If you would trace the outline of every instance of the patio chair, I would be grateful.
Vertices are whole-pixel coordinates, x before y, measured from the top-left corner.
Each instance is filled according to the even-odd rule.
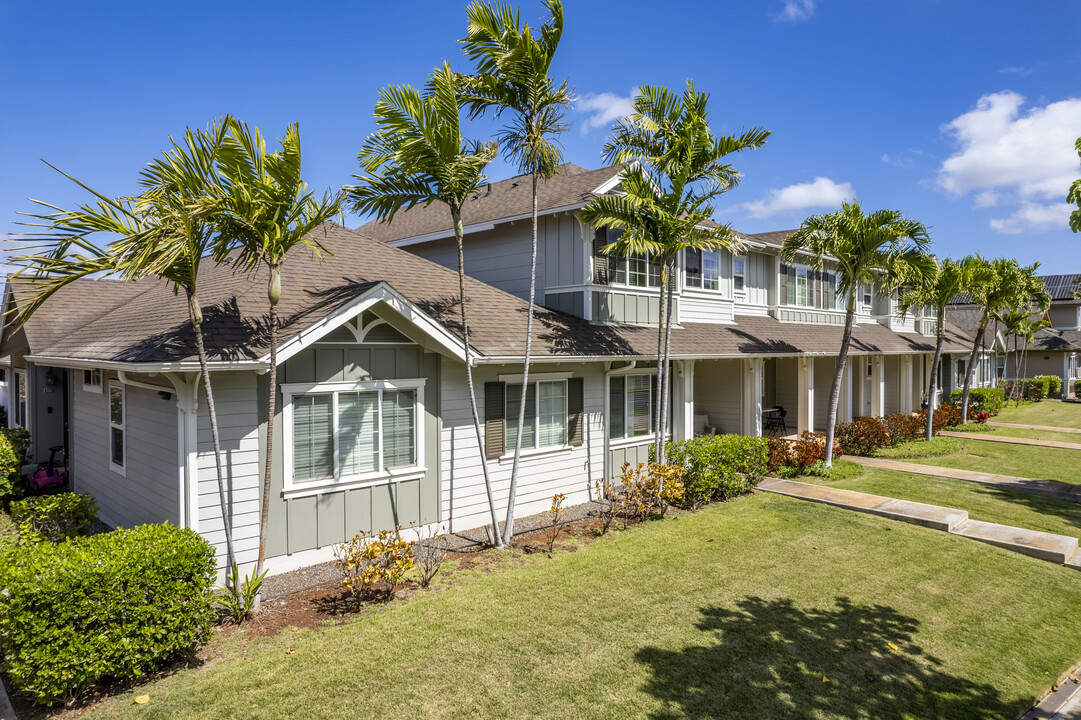
[[[783,406],[777,406],[775,411],[766,416],[765,421],[765,428],[768,433],[773,434],[781,430],[783,434],[787,435],[787,428],[785,420],[787,413]]]

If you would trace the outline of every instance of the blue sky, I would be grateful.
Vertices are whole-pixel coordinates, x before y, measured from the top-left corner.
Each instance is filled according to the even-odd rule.
[[[710,94],[714,128],[727,133],[758,125],[774,133],[764,148],[733,158],[745,181],[718,204],[716,218],[748,233],[796,227],[807,214],[835,209],[843,198],[856,197],[868,208],[892,207],[931,226],[937,253],[958,256],[974,251],[1041,262],[1043,272],[1081,272],[1081,237],[1066,230],[1065,190],[1081,170],[1072,140],[1081,134],[1081,7],[1078,3],[935,0],[764,0],[753,2],[657,2],[565,0],[566,27],[554,73],[568,77],[579,99],[569,118],[575,125],[564,137],[566,159],[589,168],[601,166],[600,150],[612,119],[627,110],[634,88],[646,83],[681,88],[688,77]],[[18,212],[32,209],[29,196],[65,206],[86,197],[39,160],[43,158],[109,195],[133,193],[138,170],[188,125],[200,126],[227,111],[275,136],[292,120],[301,124],[306,180],[317,189],[342,186],[356,169],[355,154],[372,127],[371,113],[379,87],[392,83],[420,84],[442,59],[467,70],[457,44],[465,28],[465,1],[375,3],[173,2],[44,3],[0,1],[0,230],[17,233]],[[519,3],[531,22],[543,18],[540,2]],[[497,179],[514,173],[499,161],[489,173]],[[471,127],[478,136],[492,131],[490,122]]]

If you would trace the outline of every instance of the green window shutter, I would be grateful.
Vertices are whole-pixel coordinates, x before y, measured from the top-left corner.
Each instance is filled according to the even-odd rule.
[[[788,301],[787,272],[787,265],[784,263],[780,263],[780,274],[782,278],[779,284],[779,305],[786,305]]]
[[[584,378],[577,377],[568,379],[567,384],[568,444],[572,446],[581,446],[584,442],[584,428],[585,424],[584,411]]]
[[[593,247],[593,283],[606,286],[609,282],[609,256],[603,253],[602,248],[607,244],[607,231],[605,227],[601,227],[594,230]]]
[[[485,458],[490,459],[497,459],[505,453],[505,427],[504,406],[505,384],[500,382],[486,382],[484,387],[485,391],[484,403],[485,407]]]

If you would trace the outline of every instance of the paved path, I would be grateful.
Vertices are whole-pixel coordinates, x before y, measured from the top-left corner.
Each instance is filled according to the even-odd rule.
[[[942,436],[974,440],[1055,448],[1081,450],[1081,443],[1077,443],[1049,440],[1043,440],[992,435],[985,433],[972,433],[949,431],[942,431],[938,434]]]
[[[1010,428],[1027,429],[1041,431],[1050,431],[1068,433],[1081,434],[1081,429],[1075,428],[1069,428],[1054,426],[1033,425],[987,421],[987,425]]]
[[[1077,538],[968,519],[968,511],[885,497],[853,491],[775,478],[766,478],[757,487],[762,490],[808,501],[823,503],[850,510],[877,515],[959,535],[1058,564],[1081,569],[1081,560]]]
[[[962,480],[1072,502],[1081,503],[1081,485],[1076,485],[1053,481],[1032,479],[1014,476],[890,460],[886,459],[844,455],[843,459],[857,463],[866,467]]]
[[[1071,673],[1058,686],[1057,690],[1051,692],[1020,719],[1022,720],[1081,720],[1081,685],[1075,673]]]

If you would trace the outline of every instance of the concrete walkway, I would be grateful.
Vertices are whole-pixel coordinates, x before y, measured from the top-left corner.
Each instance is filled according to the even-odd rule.
[[[1075,673],[1070,673],[1065,680],[1059,683],[1057,688],[1044,697],[1039,703],[1023,716],[1020,720],[1081,720],[1081,687],[1078,677]]]
[[[949,431],[943,430],[938,434],[942,436],[974,440],[1054,448],[1077,450],[1081,450],[1081,443],[1077,443],[1049,440],[1043,440],[992,435],[984,433],[972,433]]]
[[[1014,476],[921,464],[896,461],[887,459],[844,455],[843,459],[851,461],[866,467],[961,480],[986,485],[1077,503],[1081,503],[1081,485],[1076,485],[1053,481],[1032,479]]]
[[[1009,550],[1059,564],[1081,569],[1081,561],[1077,538],[1030,530],[969,519],[967,511],[811,484],[776,478],[766,478],[757,487],[762,490],[804,500],[822,503],[911,523],[984,542]]]
[[[1054,426],[1032,425],[989,421],[985,424],[992,426],[1010,428],[1027,429],[1039,431],[1049,431],[1066,433],[1081,434],[1081,429],[1075,428],[1069,428]]]

